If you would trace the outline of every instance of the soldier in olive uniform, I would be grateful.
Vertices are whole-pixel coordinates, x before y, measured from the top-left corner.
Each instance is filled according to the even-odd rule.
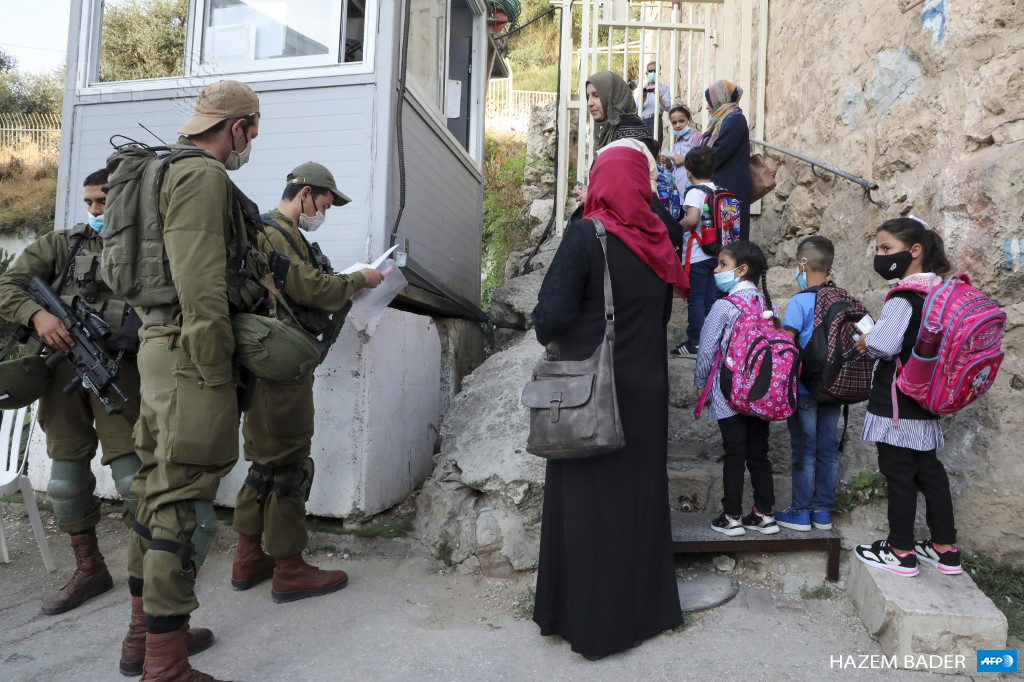
[[[237,495],[233,525],[239,537],[232,569],[232,587],[244,591],[272,576],[272,600],[282,602],[330,593],[347,585],[346,572],[321,570],[306,563],[301,556],[308,540],[305,523],[305,506],[313,476],[310,448],[314,429],[313,375],[290,383],[259,379],[254,385],[251,405],[243,425],[245,459],[252,462],[246,481]],[[326,332],[331,313],[338,314],[354,293],[365,287],[374,288],[383,280],[380,272],[368,268],[349,275],[336,275],[316,244],[311,244],[302,233],[318,230],[329,207],[349,204],[349,199],[337,189],[334,177],[324,166],[311,162],[298,166],[287,177],[285,190],[278,207],[262,217],[265,227],[263,247],[288,255],[289,266],[284,289],[285,299],[301,326],[316,337]],[[260,543],[265,538],[267,555]]]
[[[53,460],[47,491],[61,530],[69,534],[77,568],[68,584],[43,600],[42,612],[49,615],[63,613],[112,588],[112,579],[99,549],[95,529],[100,517],[100,502],[94,494],[96,481],[90,467],[98,445],[102,444],[102,463],[110,467],[117,490],[132,513],[138,500],[130,489],[132,478],[139,467],[132,437],[133,422],[120,415],[108,414],[92,393],[80,386],[67,394],[62,389],[77,376],[67,361],[56,365],[53,376],[39,402],[38,421],[46,436],[48,456]],[[0,278],[0,316],[35,330],[46,345],[55,350],[69,350],[73,340],[61,320],[39,306],[25,290],[32,278],[38,276],[50,283],[55,292],[68,302],[78,295],[101,315],[117,335],[131,312],[97,277],[105,199],[103,188],[108,176],[105,168],[89,175],[84,182],[85,202],[90,215],[88,224],[77,224],[70,230],[54,230],[28,246]],[[134,349],[122,356],[116,381],[134,403],[126,412],[137,413],[139,386]],[[125,331],[130,339],[137,327]]]
[[[238,400],[232,317],[236,312],[252,312],[267,294],[258,284],[261,273],[252,271],[261,256],[255,247],[259,225],[246,220],[248,202],[232,184],[226,173],[246,163],[259,127],[259,100],[247,85],[234,81],[221,81],[207,86],[196,100],[194,116],[178,131],[183,135],[173,148],[179,159],[167,164],[158,192],[158,216],[138,209],[143,220],[162,223],[163,254],[140,251],[138,270],[142,292],[138,298],[143,320],[139,361],[143,397],[134,442],[143,464],[132,486],[139,496],[139,510],[129,557],[129,586],[132,597],[132,621],[122,649],[137,647],[139,630],[145,631],[143,681],[206,681],[214,679],[192,668],[188,660],[189,614],[199,606],[194,590],[197,573],[211,542],[216,520],[212,503],[222,478],[233,468],[238,456]],[[107,249],[114,247],[116,231],[121,227],[117,169],[111,168]]]

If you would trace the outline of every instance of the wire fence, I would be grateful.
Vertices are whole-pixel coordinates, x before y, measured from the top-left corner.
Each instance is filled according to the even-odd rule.
[[[551,92],[512,90],[510,79],[496,79],[489,82],[486,105],[486,127],[491,130],[501,131],[524,130],[528,127],[531,109],[535,106],[541,106],[556,100],[556,93]]]
[[[61,118],[60,114],[0,114],[0,163],[9,163],[15,159],[28,166],[39,166],[57,163],[59,151]]]

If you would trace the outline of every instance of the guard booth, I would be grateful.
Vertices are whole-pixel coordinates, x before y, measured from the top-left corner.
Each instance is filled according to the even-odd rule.
[[[459,362],[478,355],[482,204],[482,166],[485,92],[490,75],[506,75],[487,32],[488,6],[477,0],[189,0],[182,34],[180,59],[174,66],[138,79],[110,67],[107,55],[115,38],[110,17],[131,0],[87,0],[72,3],[56,207],[56,228],[67,228],[84,219],[82,181],[112,153],[111,136],[120,135],[152,145],[175,141],[177,128],[190,116],[195,98],[206,84],[227,77],[248,83],[260,96],[262,120],[250,163],[230,177],[264,211],[276,206],[291,168],[312,159],[326,165],[353,203],[333,210],[315,237],[337,269],[375,259],[395,244],[404,254],[404,274],[411,284],[370,334],[346,327],[316,377],[316,430],[312,450],[318,475],[308,507],[313,514],[347,517],[377,513],[400,501],[429,474],[443,407],[460,380]],[[45,489],[49,466],[41,430],[35,429],[30,473],[36,489]],[[221,486],[218,503],[231,505],[248,468],[240,463]],[[95,464],[101,494],[115,494],[107,472]],[[407,50],[407,70],[401,74],[403,45]],[[404,218],[395,224],[404,199]]]

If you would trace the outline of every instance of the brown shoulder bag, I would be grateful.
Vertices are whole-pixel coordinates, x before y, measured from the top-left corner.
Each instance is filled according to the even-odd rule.
[[[540,360],[534,368],[532,380],[526,384],[522,394],[522,404],[530,409],[530,432],[526,449],[532,454],[549,459],[585,458],[605,454],[625,447],[625,443],[616,394],[613,363],[614,331],[614,306],[607,257],[607,241],[605,228],[599,220],[593,220],[604,258],[605,335],[591,357],[582,361]]]

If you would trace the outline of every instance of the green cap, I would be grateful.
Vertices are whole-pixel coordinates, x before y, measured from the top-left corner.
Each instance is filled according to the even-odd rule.
[[[333,206],[342,206],[352,201],[348,197],[337,189],[334,177],[326,167],[318,163],[310,161],[297,166],[288,176],[287,180],[289,184],[306,185],[330,190],[334,197]]]

